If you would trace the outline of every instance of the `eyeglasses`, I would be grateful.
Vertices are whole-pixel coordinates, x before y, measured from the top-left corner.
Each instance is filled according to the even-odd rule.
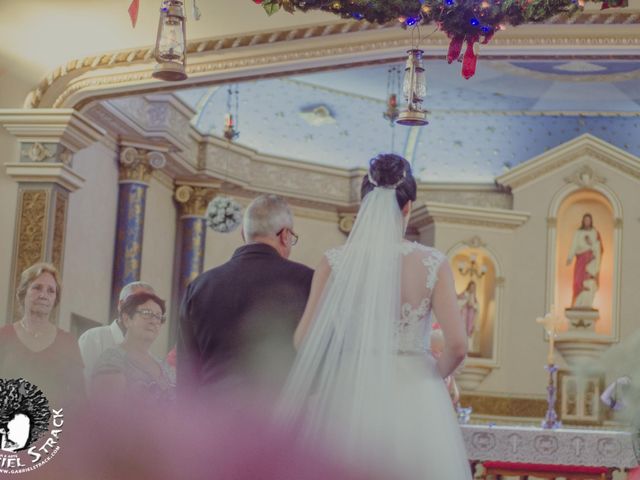
[[[290,244],[290,246],[295,246],[298,242],[299,236],[296,234],[290,229],[286,227],[281,229],[281,230],[277,232],[276,236],[280,236],[285,230],[289,231],[291,235]]]
[[[148,320],[155,319],[159,321],[160,323],[164,323],[166,320],[166,316],[163,314],[157,314],[150,310],[144,309],[140,310],[136,310],[135,313],[138,313],[143,319]]]

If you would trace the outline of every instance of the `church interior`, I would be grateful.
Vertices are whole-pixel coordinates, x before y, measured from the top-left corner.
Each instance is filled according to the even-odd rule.
[[[342,245],[351,231],[360,203],[360,183],[374,155],[390,151],[408,159],[419,187],[407,226],[406,238],[442,251],[448,257],[468,338],[468,355],[455,377],[459,392],[458,414],[476,478],[630,478],[640,453],[627,424],[599,399],[609,384],[640,367],[616,365],[581,373],[575,369],[586,362],[597,362],[640,331],[640,297],[634,292],[640,278],[640,39],[640,0],[609,4],[582,2],[571,15],[560,12],[534,24],[502,25],[451,54],[453,41],[441,24],[414,25],[409,16],[381,23],[329,11],[366,2],[338,0],[328,10],[286,11],[299,2],[271,0],[186,0],[182,3],[185,38],[163,38],[161,1],[0,0],[0,245],[2,326],[20,320],[16,293],[22,272],[36,262],[51,262],[59,271],[63,286],[53,323],[76,338],[89,329],[112,322],[120,288],[132,281],[148,282],[167,303],[167,319],[151,349],[164,359],[176,343],[180,301],[189,283],[203,272],[225,263],[244,241],[233,217],[216,225],[215,201],[241,213],[258,194],[278,194],[290,204],[298,240],[289,258],[315,269],[326,250]],[[163,64],[162,41],[180,43],[178,58]],[[418,111],[411,111],[406,94],[413,86],[418,74]],[[551,409],[563,426],[548,424]],[[431,0],[414,2],[427,13]]]

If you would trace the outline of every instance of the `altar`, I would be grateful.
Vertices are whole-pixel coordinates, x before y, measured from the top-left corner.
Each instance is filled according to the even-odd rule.
[[[528,474],[547,477],[554,472],[561,476],[569,476],[573,478],[608,478],[613,470],[625,471],[638,466],[638,435],[628,431],[591,428],[570,428],[548,429],[531,426],[517,426],[479,425],[466,424],[461,426],[469,460],[476,466],[482,464],[486,470],[500,471],[514,475],[524,475]],[[597,472],[600,476],[592,476]]]

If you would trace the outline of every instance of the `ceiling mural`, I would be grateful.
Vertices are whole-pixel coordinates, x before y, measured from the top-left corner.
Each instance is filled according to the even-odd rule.
[[[429,111],[429,125],[419,128],[393,126],[382,117],[386,107],[388,70],[394,66],[404,68],[404,64],[378,65],[248,82],[238,84],[238,137],[234,142],[265,154],[318,164],[346,168],[366,166],[367,160],[380,151],[394,151],[408,157],[421,180],[437,182],[489,182],[510,168],[584,133],[589,133],[640,157],[640,61],[575,59],[571,60],[484,61],[471,81],[463,79],[445,61],[433,60],[426,62],[428,89],[426,105]],[[236,100],[229,98],[227,85],[180,90],[175,94],[197,112],[191,122],[201,133],[222,137],[226,113]]]

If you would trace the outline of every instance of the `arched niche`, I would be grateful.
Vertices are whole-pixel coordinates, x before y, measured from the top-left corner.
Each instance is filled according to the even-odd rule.
[[[455,286],[462,315],[466,325],[472,311],[470,304],[476,303],[477,309],[474,320],[474,330],[469,339],[468,357],[492,364],[497,363],[497,333],[499,320],[501,289],[503,282],[502,269],[494,254],[476,236],[471,241],[458,244],[451,249],[448,254],[454,277]],[[471,282],[475,283],[476,301],[469,301],[473,287],[469,288]]]
[[[548,234],[549,248],[547,288],[547,305],[548,309],[555,305],[555,312],[568,318],[566,330],[591,331],[597,335],[609,338],[618,338],[619,262],[622,220],[621,205],[614,192],[605,185],[605,179],[596,175],[590,168],[586,167],[573,176],[578,180],[569,183],[556,194],[549,209]],[[602,249],[594,249],[594,261],[596,251],[600,251],[598,274],[590,284],[595,290],[592,301],[576,298],[574,294],[574,276],[577,260],[575,256],[568,265],[568,258],[576,237],[585,231],[580,229],[585,214],[591,214],[594,228],[597,232]],[[588,320],[581,321],[579,312],[575,312],[582,309],[588,314],[583,317],[589,318],[589,305],[593,310],[593,322],[590,327]]]

